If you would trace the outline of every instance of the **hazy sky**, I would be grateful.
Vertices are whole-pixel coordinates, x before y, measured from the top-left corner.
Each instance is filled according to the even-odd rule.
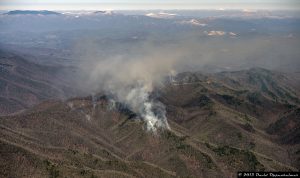
[[[4,9],[8,10],[15,9],[44,9],[67,10],[71,9],[76,10],[87,10],[110,9],[300,9],[300,0],[0,0],[0,9]]]

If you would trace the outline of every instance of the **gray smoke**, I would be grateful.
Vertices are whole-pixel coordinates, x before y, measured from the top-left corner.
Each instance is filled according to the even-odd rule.
[[[162,86],[164,77],[168,75],[175,68],[183,54],[181,50],[175,50],[175,47],[165,46],[156,47],[148,43],[144,43],[142,47],[135,47],[131,49],[130,54],[117,54],[105,58],[95,54],[95,52],[87,52],[88,55],[84,56],[85,60],[82,60],[81,67],[84,78],[81,83],[85,89],[87,91],[95,93],[101,91],[113,96],[116,101],[124,104],[128,107],[145,121],[147,130],[154,132],[159,128],[171,129],[170,128],[167,121],[165,107],[162,103],[150,97],[154,87]],[[94,46],[89,49],[95,49]]]
[[[148,130],[155,131],[158,127],[169,128],[165,112],[165,108],[163,104],[150,97],[154,88],[164,86],[163,80],[166,76],[183,71],[200,70],[211,70],[206,66],[216,66],[221,69],[236,70],[257,66],[261,67],[272,68],[271,64],[279,64],[275,61],[285,57],[292,59],[298,57],[300,53],[290,46],[285,47],[282,39],[280,44],[280,38],[269,39],[268,37],[256,39],[243,38],[238,36],[234,38],[219,38],[199,39],[197,35],[193,35],[181,36],[167,42],[155,38],[128,44],[123,44],[118,42],[102,50],[102,46],[91,40],[87,42],[83,41],[77,47],[76,51],[82,51],[81,55],[81,73],[79,81],[81,89],[90,93],[105,92],[113,95],[116,100],[129,106],[131,110],[140,116],[146,123]],[[278,55],[281,55],[279,59]]]

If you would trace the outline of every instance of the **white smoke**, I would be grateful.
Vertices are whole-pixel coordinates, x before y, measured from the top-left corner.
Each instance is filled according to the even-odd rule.
[[[157,101],[151,100],[149,96],[150,92],[146,85],[138,85],[138,86],[130,90],[130,91],[126,97],[126,98],[125,102],[130,106],[132,110],[139,114],[144,120],[146,123],[146,125],[147,131],[157,132],[155,131],[159,128],[163,128],[170,129],[170,128],[167,121],[165,108],[163,104]]]

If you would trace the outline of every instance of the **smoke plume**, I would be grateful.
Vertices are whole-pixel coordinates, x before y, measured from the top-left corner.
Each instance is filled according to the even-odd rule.
[[[80,51],[80,62],[81,70],[79,78],[81,90],[91,93],[105,92],[113,96],[117,101],[125,104],[145,121],[148,130],[154,131],[158,128],[169,128],[164,105],[154,98],[151,95],[155,88],[163,87],[165,77],[178,72],[187,71],[206,71],[211,72],[221,70],[237,70],[257,66],[270,68],[268,61],[276,62],[278,53],[285,54],[281,51],[287,51],[285,56],[297,56],[300,54],[287,53],[294,50],[290,48],[278,47],[282,44],[277,42],[277,38],[271,40],[267,38],[247,39],[241,37],[233,38],[209,38],[201,39],[195,34],[180,36],[171,40],[167,40],[154,38],[144,39],[137,42],[121,42],[118,40],[112,40],[109,47],[89,39],[88,42],[81,40],[75,51]],[[266,53],[266,51],[272,51],[272,53]]]
[[[131,48],[129,52],[125,54],[116,54],[109,57],[102,57],[95,54],[95,51],[86,52],[85,60],[81,63],[82,73],[85,73],[82,85],[86,91],[93,93],[100,92],[104,92],[112,96],[116,101],[124,104],[129,107],[129,109],[136,113],[145,122],[147,130],[154,132],[159,128],[170,129],[167,120],[165,106],[151,95],[154,89],[154,88],[163,86],[164,75],[165,76],[169,75],[170,71],[174,71],[178,62],[183,56],[182,50],[175,50],[175,46],[156,46],[152,44],[144,43],[143,46]],[[96,49],[93,47],[89,49]]]

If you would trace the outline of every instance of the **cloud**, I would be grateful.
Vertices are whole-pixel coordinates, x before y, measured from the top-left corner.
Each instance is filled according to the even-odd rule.
[[[210,31],[205,33],[209,36],[222,36],[226,35],[226,32],[222,31]]]
[[[169,19],[173,18],[177,16],[177,14],[168,13],[162,12],[158,12],[160,13],[147,13],[146,16],[154,18],[158,18]]]
[[[180,21],[179,24],[188,25],[199,26],[203,27],[208,25],[204,23],[202,23],[199,21],[195,19],[190,19],[192,20],[188,20]]]

